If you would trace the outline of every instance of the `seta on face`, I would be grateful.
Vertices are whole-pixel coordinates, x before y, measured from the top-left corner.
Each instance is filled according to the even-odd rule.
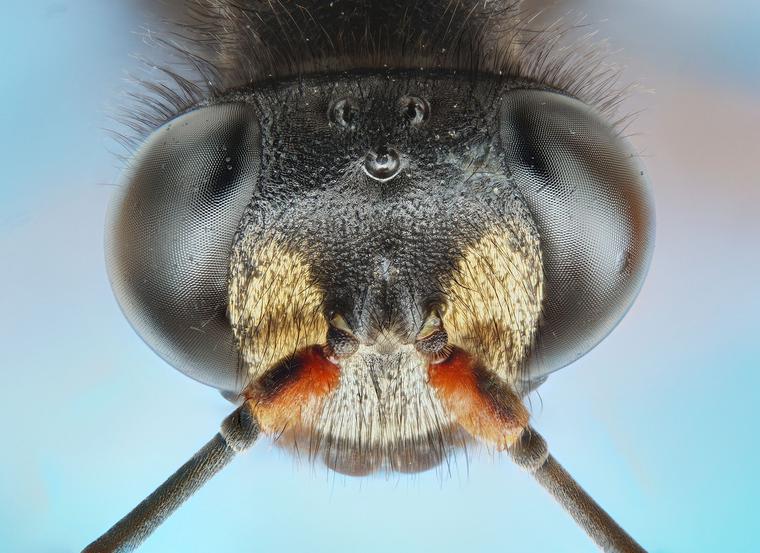
[[[250,402],[263,431],[285,446],[319,459],[335,470],[356,475],[382,470],[413,472],[439,465],[451,451],[474,440],[500,450],[515,442],[529,423],[521,398],[555,371],[588,351],[615,326],[632,302],[644,278],[652,245],[652,207],[641,169],[626,142],[596,109],[554,83],[519,75],[445,67],[420,68],[377,66],[347,68],[345,58],[340,70],[265,78],[196,102],[152,132],[134,156],[110,215],[108,242],[109,273],[122,308],[138,332],[162,357],[190,376],[222,390],[228,398]]]

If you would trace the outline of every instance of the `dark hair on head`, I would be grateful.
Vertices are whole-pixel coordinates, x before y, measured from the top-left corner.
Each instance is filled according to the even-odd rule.
[[[617,86],[618,69],[605,62],[605,47],[590,41],[591,35],[579,33],[584,27],[559,21],[539,30],[533,29],[534,20],[521,11],[518,0],[455,0],[443,3],[435,0],[304,0],[297,2],[285,0],[188,0],[185,4],[183,22],[167,22],[170,30],[163,33],[146,32],[146,39],[169,53],[170,66],[149,65],[156,79],[139,78],[137,91],[129,92],[130,105],[116,120],[128,130],[115,134],[118,140],[130,151],[159,126],[187,110],[226,95],[231,90],[256,87],[258,83],[313,74],[336,73],[359,69],[454,70],[475,79],[484,74],[554,89],[578,98],[611,118],[627,90]]]

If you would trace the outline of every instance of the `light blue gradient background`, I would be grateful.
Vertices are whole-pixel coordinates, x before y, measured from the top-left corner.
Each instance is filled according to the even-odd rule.
[[[611,336],[583,359],[551,377],[533,400],[534,423],[565,467],[642,543],[655,552],[756,551],[760,488],[757,477],[760,368],[758,276],[760,272],[760,7],[751,0],[717,3],[682,0],[611,2],[559,2],[559,12],[576,5],[619,50],[613,57],[628,66],[624,76],[656,92],[637,94],[624,109],[646,109],[631,128],[632,139],[644,154],[654,186],[658,212],[657,246],[650,276],[634,308]],[[125,71],[137,67],[131,53],[149,51],[135,32],[152,17],[132,3],[80,0],[68,2],[4,1],[0,38],[0,258],[2,367],[0,481],[0,552],[76,552],[121,517],[213,435],[231,406],[214,391],[189,380],[159,360],[130,329],[113,300],[105,274],[102,249],[104,212],[120,167],[103,132],[111,105],[119,105]],[[345,478],[288,458],[263,440],[205,487],[147,542],[143,551],[512,551],[567,552],[593,550],[587,538],[534,482],[505,459],[482,454],[455,461],[449,478],[433,472],[411,477]]]

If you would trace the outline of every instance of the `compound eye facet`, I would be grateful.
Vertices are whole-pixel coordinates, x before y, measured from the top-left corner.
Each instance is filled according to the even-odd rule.
[[[231,327],[226,317],[228,264],[233,238],[245,209],[251,200],[259,172],[261,143],[257,116],[253,107],[240,102],[203,107],[180,116],[155,131],[140,148],[132,159],[111,207],[107,223],[106,252],[108,270],[114,292],[125,315],[140,336],[165,360],[190,377],[225,391],[239,391],[239,360]]]
[[[499,115],[501,147],[506,170],[524,197],[538,228],[540,236],[545,278],[543,314],[526,377],[534,381],[576,360],[598,344],[620,321],[636,297],[644,280],[652,254],[654,241],[654,210],[652,196],[642,167],[629,144],[597,113],[579,100],[553,92],[533,90],[513,90],[504,96]]]

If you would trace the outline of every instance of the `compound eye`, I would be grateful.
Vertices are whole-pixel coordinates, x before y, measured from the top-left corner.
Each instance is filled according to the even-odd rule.
[[[426,99],[415,96],[407,96],[402,97],[399,102],[401,115],[411,124],[416,126],[421,124],[428,119],[430,112],[430,106]]]
[[[515,90],[506,94],[500,109],[500,137],[505,167],[524,197],[539,230],[545,277],[543,314],[527,376],[535,380],[574,361],[598,344],[618,323],[632,304],[644,280],[652,254],[654,239],[654,206],[644,171],[631,147],[602,117],[580,101],[557,93],[533,90]]]
[[[332,102],[328,110],[328,117],[331,123],[340,128],[351,129],[355,129],[358,119],[359,112],[357,103],[355,99],[350,97],[346,97]]]
[[[178,117],[155,131],[140,148],[131,161],[110,210],[107,223],[106,252],[108,270],[114,292],[125,315],[140,336],[166,361],[192,378],[227,391],[238,391],[239,363],[231,326],[226,318],[228,262],[233,238],[245,209],[252,197],[259,172],[260,140],[258,121],[254,108],[245,104],[223,104],[198,109]]]

